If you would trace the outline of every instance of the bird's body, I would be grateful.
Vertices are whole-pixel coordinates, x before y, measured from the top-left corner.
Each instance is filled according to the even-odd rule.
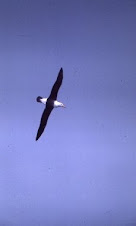
[[[55,109],[57,107],[61,107],[62,105],[62,103],[56,100],[51,100],[51,99],[48,101],[50,105],[52,105]],[[40,99],[36,102],[40,102],[44,104],[45,106],[47,102],[47,100],[49,98],[44,98],[38,97]]]
[[[54,84],[49,97],[47,98],[43,98],[39,96],[37,98],[37,102],[40,102],[44,104],[45,106],[46,104],[45,109],[42,115],[40,124],[37,134],[36,139],[37,141],[43,132],[46,126],[47,122],[48,119],[50,114],[53,109],[54,108],[61,107],[65,107],[62,103],[56,100],[57,98],[58,91],[62,83],[63,77],[63,69],[61,68],[58,75],[56,82]]]

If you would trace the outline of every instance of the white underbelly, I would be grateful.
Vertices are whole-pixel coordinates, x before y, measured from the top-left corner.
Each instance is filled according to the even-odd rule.
[[[46,104],[47,100],[47,98],[42,98],[41,101],[41,103]]]

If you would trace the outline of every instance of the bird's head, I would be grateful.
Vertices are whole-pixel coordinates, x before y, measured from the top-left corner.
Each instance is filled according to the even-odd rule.
[[[61,102],[60,107],[66,108],[66,106],[62,103]]]
[[[54,106],[55,108],[60,107],[64,107],[65,109],[65,105],[62,103],[56,100],[54,102]]]

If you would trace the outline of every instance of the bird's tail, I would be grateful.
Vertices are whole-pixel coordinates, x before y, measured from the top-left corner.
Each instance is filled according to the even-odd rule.
[[[36,98],[37,102],[41,102],[42,97],[40,96],[39,96]]]

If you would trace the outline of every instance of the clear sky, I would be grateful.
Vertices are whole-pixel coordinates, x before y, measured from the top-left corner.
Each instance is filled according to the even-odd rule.
[[[136,225],[136,0],[73,0],[68,1],[62,0],[0,0],[0,128],[1,132],[0,153],[0,226],[104,226]],[[36,102],[36,96],[48,97],[53,84],[61,67],[64,71],[64,80],[57,99],[64,103],[67,108],[54,109],[50,117],[45,131],[36,143],[35,138],[44,106]]]

